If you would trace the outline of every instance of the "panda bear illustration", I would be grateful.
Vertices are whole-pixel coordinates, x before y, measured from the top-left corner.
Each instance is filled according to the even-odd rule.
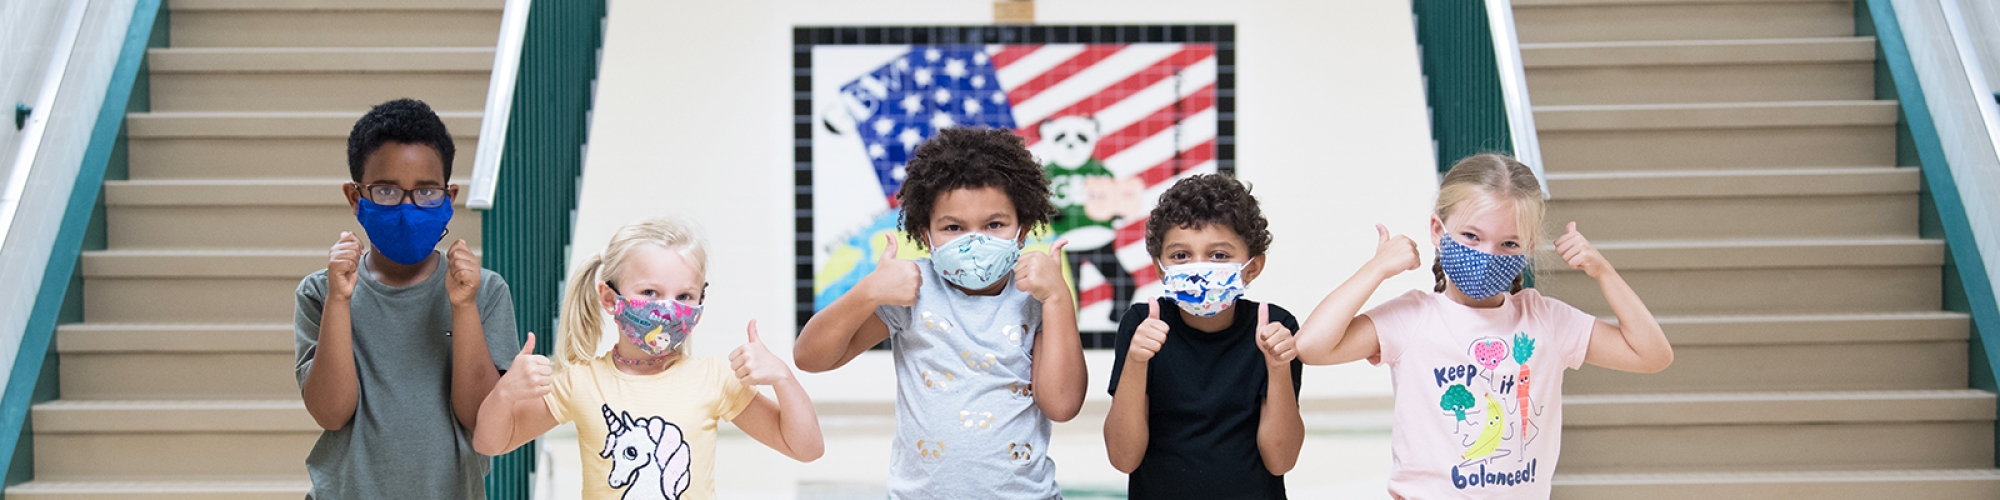
[[[1116,259],[1114,220],[1140,215],[1139,195],[1144,189],[1139,179],[1119,179],[1096,158],[1096,148],[1104,130],[1095,118],[1080,116],[1060,116],[1040,123],[1036,128],[1041,140],[1036,152],[1044,163],[1045,174],[1051,180],[1052,200],[1060,212],[1051,227],[1057,237],[1069,241],[1065,251],[1073,283],[1081,283],[1082,264],[1088,263],[1113,286],[1113,304],[1129,303],[1134,287],[1130,274]],[[1124,308],[1114,306],[1108,318],[1116,323]]]

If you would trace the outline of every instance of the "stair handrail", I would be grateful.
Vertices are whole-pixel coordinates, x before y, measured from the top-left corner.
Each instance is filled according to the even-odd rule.
[[[1505,105],[1514,158],[1526,165],[1534,172],[1545,199],[1549,197],[1550,193],[1542,160],[1524,68],[1510,0],[1486,0],[1484,4],[1494,49],[1494,55]]]
[[[1975,54],[1976,49],[1958,1],[1954,0],[1938,0],[1949,35],[1953,43],[1958,61],[1966,76],[1968,89],[1972,94],[1972,101],[1977,107],[1985,129],[1985,135],[1996,154],[2000,154],[2000,100],[1987,97],[2000,95],[1995,92]]]
[[[467,205],[471,209],[483,210],[492,208],[501,168],[519,68],[523,43],[532,0],[506,0],[482,118]]]
[[[21,142],[5,184],[0,193],[0,249],[4,249],[11,238],[13,223],[18,213],[46,132],[48,122],[67,73],[67,68],[76,47],[81,29],[85,21],[89,0],[72,0],[64,16],[63,24],[34,105],[21,130]]]

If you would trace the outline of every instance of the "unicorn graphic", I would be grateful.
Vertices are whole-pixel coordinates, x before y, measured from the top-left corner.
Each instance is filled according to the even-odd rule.
[[[600,457],[613,461],[607,481],[611,488],[625,490],[622,500],[678,500],[691,484],[690,450],[679,427],[657,416],[634,419],[628,412],[615,412],[607,405],[601,405],[608,431]]]

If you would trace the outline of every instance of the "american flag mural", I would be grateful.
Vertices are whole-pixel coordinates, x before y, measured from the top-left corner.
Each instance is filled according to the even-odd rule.
[[[974,126],[1010,129],[1023,137],[1051,180],[1053,200],[1062,214],[1049,230],[1031,236],[1030,251],[1058,239],[1069,239],[1065,258],[1079,302],[1079,329],[1089,332],[1113,331],[1125,305],[1160,294],[1158,276],[1144,245],[1145,219],[1161,193],[1181,177],[1222,171],[1218,144],[1230,141],[1218,133],[1223,118],[1217,97],[1231,95],[1219,80],[1219,43],[1130,43],[823,45],[811,46],[811,187],[803,190],[812,198],[811,310],[823,308],[870,271],[889,234],[901,242],[894,197],[903,179],[903,167],[914,147],[944,127]],[[905,242],[898,255],[922,255]]]

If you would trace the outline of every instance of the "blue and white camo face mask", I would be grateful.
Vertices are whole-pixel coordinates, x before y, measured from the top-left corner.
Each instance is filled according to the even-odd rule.
[[[1444,271],[1450,282],[1469,297],[1475,300],[1479,300],[1510,291],[1513,282],[1527,266],[1527,255],[1498,255],[1486,253],[1460,244],[1447,235],[1440,237],[1439,257]]]
[[[1212,317],[1234,305],[1244,292],[1244,285],[1240,273],[1245,264],[1228,262],[1196,262],[1163,267],[1162,283],[1168,295],[1187,313],[1200,317]]]

